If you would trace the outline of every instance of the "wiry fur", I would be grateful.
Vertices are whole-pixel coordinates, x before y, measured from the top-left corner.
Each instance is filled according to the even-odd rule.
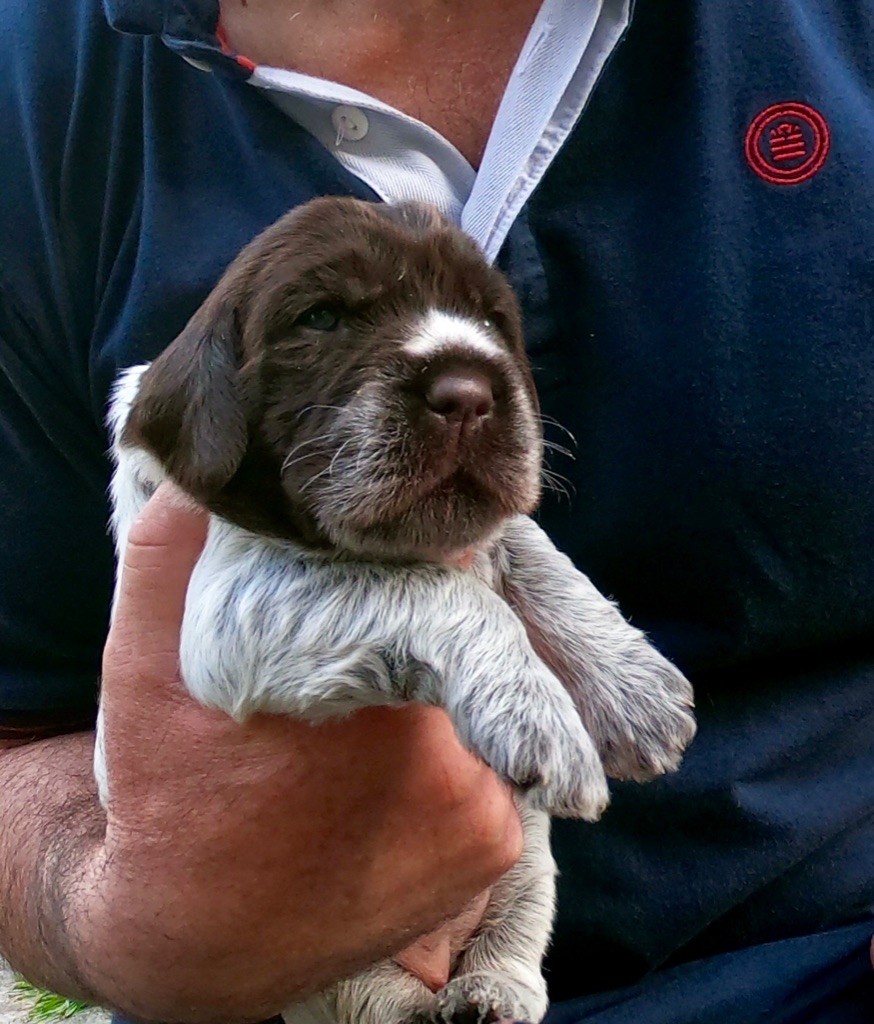
[[[463,743],[518,787],[527,844],[522,860],[493,890],[481,925],[466,949],[457,950],[450,983],[436,995],[392,962],[384,962],[285,1013],[288,1024],[411,1024],[415,1021],[540,1020],[547,1006],[540,966],[553,917],[554,869],[548,846],[548,813],[596,820],[609,800],[605,774],[642,780],[675,768],[694,731],[690,686],[523,514],[535,504],[541,454],[534,399],[512,296],[459,235],[421,207],[385,213],[349,200],[318,203],[317,232],[304,207],[249,247],[165,357],[122,375],[111,408],[114,443],[113,524],[120,554],[132,521],[161,480],[172,476],[212,510],[208,539],[189,586],[180,649],[182,676],[193,697],[240,720],[260,710],[317,721],[365,706],[417,701],[446,708]],[[435,374],[487,374],[493,406],[452,423],[427,398]],[[344,335],[320,363],[321,344],[299,312],[328,301],[345,310]],[[465,549],[475,554],[471,571],[427,562]],[[94,766],[104,803],[109,792],[99,738]],[[381,283],[390,269],[408,281],[398,293]],[[352,245],[330,248],[326,220]]]

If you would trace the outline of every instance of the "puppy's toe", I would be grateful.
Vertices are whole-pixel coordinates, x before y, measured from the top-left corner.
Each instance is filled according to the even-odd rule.
[[[694,703],[691,686],[681,673],[651,648],[647,648],[647,657],[636,663],[622,692],[623,696],[620,705],[601,710],[600,720],[593,730],[606,772],[612,778],[645,781],[678,768],[685,750],[694,737],[697,728],[693,712]]]
[[[592,821],[598,820],[609,802],[609,793],[606,776],[593,740],[577,718],[570,721],[555,722],[550,731],[550,742],[540,755],[541,768],[536,783],[525,790],[531,803],[555,816],[577,818]]]
[[[439,1024],[496,1024],[501,1021],[529,1021],[535,1024],[541,1020],[546,1010],[545,992],[534,992],[525,985],[508,976],[483,972],[462,975],[450,981],[437,996],[437,1014]]]

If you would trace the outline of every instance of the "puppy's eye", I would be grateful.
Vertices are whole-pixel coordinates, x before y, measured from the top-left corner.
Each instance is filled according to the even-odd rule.
[[[482,323],[481,321],[483,327],[488,330],[494,329],[495,325],[494,321],[489,318],[483,318]]]
[[[296,325],[305,327],[319,331],[330,332],[335,330],[339,327],[342,318],[340,312],[334,307],[326,305],[317,305],[307,310],[297,318]]]

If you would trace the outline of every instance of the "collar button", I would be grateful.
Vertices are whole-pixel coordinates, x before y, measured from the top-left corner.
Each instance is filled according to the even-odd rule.
[[[346,141],[358,142],[367,135],[369,128],[369,122],[365,113],[357,107],[345,105],[339,105],[332,111],[331,120],[337,134],[336,139],[336,144]]]

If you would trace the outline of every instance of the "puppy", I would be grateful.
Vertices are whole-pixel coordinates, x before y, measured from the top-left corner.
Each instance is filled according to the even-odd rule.
[[[285,1012],[288,1023],[398,1024],[542,1019],[548,1004],[541,966],[553,916],[554,868],[548,844],[548,813],[596,821],[609,801],[605,774],[641,781],[675,768],[695,729],[690,685],[557,550],[528,516],[539,500],[542,444],[536,395],[524,351],[519,312],[510,287],[470,240],[428,208],[419,205],[383,206],[346,199],[320,199],[289,213],[245,248],[175,342],[151,364],[126,371],[120,378],[109,415],[114,439],[113,525],[119,554],[133,520],[160,482],[169,476],[212,512],[208,539],[189,586],[180,652],[183,679],[194,698],[241,721],[255,712],[291,714],[318,721],[366,706],[416,701],[445,708],[462,742],[517,788],[526,846],[520,863],[493,889],[480,927],[466,948],[456,952],[452,978],[437,994],[389,960]],[[108,791],[99,727],[95,771],[104,804]]]

